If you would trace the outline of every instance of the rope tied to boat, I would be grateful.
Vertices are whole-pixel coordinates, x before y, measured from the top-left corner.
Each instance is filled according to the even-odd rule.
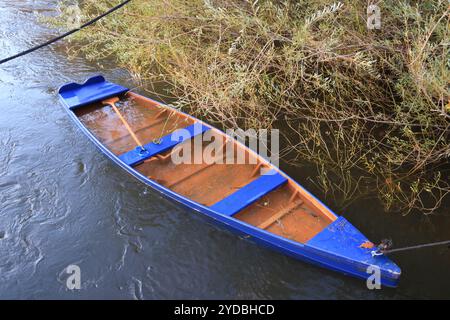
[[[419,249],[427,247],[442,246],[447,245],[450,249],[450,240],[445,241],[435,242],[417,245],[399,248],[391,249],[393,245],[393,244],[392,240],[388,239],[383,239],[380,244],[376,247],[376,250],[371,251],[372,257],[384,255],[392,253],[412,250]]]
[[[0,60],[0,65],[9,61],[20,57],[33,52],[39,49],[47,46],[70,35],[83,29],[91,25],[108,15],[119,9],[129,3],[132,0],[126,0],[110,9],[102,14],[94,18],[83,24],[79,27],[71,30],[54,38],[53,38],[48,41],[26,50],[9,57]]]
[[[383,239],[380,244],[376,247],[376,250],[373,250],[371,253],[373,257],[382,255],[393,246],[393,243],[391,239]]]

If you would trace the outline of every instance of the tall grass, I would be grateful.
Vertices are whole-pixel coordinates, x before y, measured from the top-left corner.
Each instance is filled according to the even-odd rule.
[[[124,9],[74,37],[69,51],[84,55],[93,60],[114,59],[144,83],[164,81],[170,84],[179,106],[208,120],[223,123],[225,127],[268,128],[282,125],[288,152],[283,155],[294,165],[308,161],[316,164],[321,175],[315,180],[320,188],[330,196],[348,201],[360,195],[377,194],[389,211],[401,210],[404,214],[415,208],[426,214],[434,212],[450,192],[448,177],[450,102],[449,4],[443,0],[401,1],[396,0],[376,1],[381,10],[382,25],[380,30],[369,30],[366,25],[367,6],[376,2],[356,0],[337,2],[321,0],[299,1],[241,0],[134,0]],[[82,8],[86,19],[106,10],[119,1],[84,0]],[[58,22],[63,22],[66,18],[63,11]]]

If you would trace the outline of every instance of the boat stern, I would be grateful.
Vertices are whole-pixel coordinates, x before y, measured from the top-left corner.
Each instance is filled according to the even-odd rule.
[[[119,96],[129,91],[129,89],[120,85],[106,81],[104,77],[100,75],[94,76],[86,80],[83,84],[71,83],[66,84],[59,88],[58,93],[60,97],[67,107],[72,110],[84,106],[112,97]]]
[[[381,285],[392,287],[397,287],[401,273],[401,269],[391,260],[387,257],[383,255],[373,255],[372,252],[376,249],[364,235],[343,217],[339,217],[325,229],[310,240],[307,244],[310,249],[314,250],[320,263],[328,267],[349,275],[364,279],[371,279],[374,283],[378,277]]]

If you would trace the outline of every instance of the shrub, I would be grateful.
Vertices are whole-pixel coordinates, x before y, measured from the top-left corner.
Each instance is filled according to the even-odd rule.
[[[281,127],[284,139],[283,159],[296,166],[308,162],[317,164],[320,174],[315,181],[323,191],[347,202],[361,195],[378,194],[388,210],[404,210],[418,209],[427,214],[439,207],[450,190],[448,178],[450,101],[449,6],[445,0],[404,1],[392,0],[380,1],[382,25],[380,30],[369,30],[366,25],[367,4],[357,0],[334,3],[322,0],[301,1],[187,0],[134,0],[123,9],[73,37],[70,52],[80,53],[93,60],[112,59],[127,69],[149,89],[154,82],[166,81],[177,100],[177,106],[207,120],[222,123],[224,127],[259,128]],[[115,5],[117,1],[84,0],[82,9],[86,20]],[[63,11],[59,23],[66,18]]]

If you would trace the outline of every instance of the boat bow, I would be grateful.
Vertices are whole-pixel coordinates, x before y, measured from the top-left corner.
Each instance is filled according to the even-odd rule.
[[[331,262],[342,267],[343,264],[347,265],[349,273],[355,273],[354,275],[367,278],[373,271],[373,267],[379,268],[381,275],[381,280],[383,284],[391,287],[396,286],[401,274],[401,269],[387,257],[383,255],[379,256],[373,256],[372,252],[376,248],[367,248],[363,245],[369,241],[362,233],[343,217],[341,216],[313,238],[306,243],[310,247],[315,249],[323,255],[326,255],[328,260],[332,257],[335,258]]]

